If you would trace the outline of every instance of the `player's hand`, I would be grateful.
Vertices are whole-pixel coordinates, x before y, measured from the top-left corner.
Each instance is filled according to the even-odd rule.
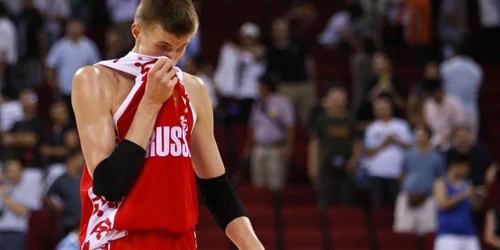
[[[172,94],[174,88],[178,81],[175,70],[173,61],[169,59],[160,58],[150,70],[148,74],[148,80],[146,86],[144,97],[149,103],[162,105]]]

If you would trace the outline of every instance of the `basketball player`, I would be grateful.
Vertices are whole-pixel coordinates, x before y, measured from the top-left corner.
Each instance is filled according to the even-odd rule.
[[[142,0],[136,11],[134,23],[131,28],[135,41],[135,47],[127,56],[80,69],[74,77],[72,100],[87,168],[83,175],[81,184],[82,214],[80,240],[83,250],[105,249],[120,250],[196,250],[195,226],[198,214],[197,193],[195,177],[196,173],[203,199],[218,224],[239,249],[257,250],[264,249],[254,233],[241,202],[227,179],[213,134],[213,111],[207,91],[199,78],[182,72],[174,66],[183,55],[186,47],[198,27],[198,19],[191,0]]]

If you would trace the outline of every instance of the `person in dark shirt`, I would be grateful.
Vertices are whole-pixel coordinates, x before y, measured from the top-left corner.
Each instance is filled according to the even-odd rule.
[[[48,142],[41,147],[41,153],[48,161],[49,165],[65,162],[65,158],[68,153],[70,149],[71,145],[67,145],[65,138],[66,138],[68,133],[76,133],[76,128],[71,122],[69,112],[65,103],[61,101],[52,104],[50,111],[50,116],[53,123],[52,130],[49,135]]]
[[[388,95],[394,104],[394,116],[400,118],[404,116],[406,106],[407,90],[404,82],[392,74],[392,63],[388,57],[383,52],[377,52],[372,59],[372,67],[376,77],[366,83],[365,90],[365,99],[359,107],[357,117],[360,122],[368,122],[374,119],[372,104],[375,99],[382,94]]]
[[[272,43],[268,46],[266,58],[267,60],[267,73],[272,75],[280,80],[280,92],[288,98],[292,103],[299,117],[304,124],[307,124],[310,112],[314,104],[315,86],[313,83],[315,79],[314,62],[305,43],[302,41],[291,37],[289,28],[289,24],[286,20],[278,19],[273,23],[272,30]]]
[[[32,89],[24,89],[20,95],[20,101],[23,107],[24,113],[24,120],[15,123],[10,132],[6,133],[2,136],[2,144],[6,147],[7,157],[21,157],[26,164],[27,167],[41,167],[42,165],[39,150],[40,145],[43,140],[43,122],[38,116],[37,112],[38,96]]]
[[[353,174],[358,160],[361,148],[361,134],[357,127],[356,121],[349,115],[347,108],[347,94],[345,89],[341,87],[330,87],[326,93],[326,97],[323,98],[322,104],[324,111],[316,115],[314,121],[311,122],[311,139],[309,143],[309,151],[308,170],[312,181],[317,183],[319,188],[319,206],[321,211],[326,211],[331,203],[332,197],[340,188],[341,192],[341,203],[344,205],[353,205],[354,187]]]
[[[468,177],[471,180],[474,187],[482,186],[484,184],[485,174],[488,169],[493,166],[493,160],[491,156],[484,146],[478,144],[474,144],[470,128],[466,126],[460,126],[455,129],[453,136],[452,147],[446,153],[448,157],[454,153],[457,152],[469,155],[470,165],[470,171]]]
[[[62,227],[62,236],[64,236],[77,227],[81,214],[81,203],[79,191],[80,191],[80,184],[84,162],[83,156],[80,150],[73,150],[68,156],[66,163],[66,173],[59,177],[55,181],[49,189],[45,198],[47,205],[56,211],[62,213],[61,221]],[[60,203],[55,200],[60,199]]]

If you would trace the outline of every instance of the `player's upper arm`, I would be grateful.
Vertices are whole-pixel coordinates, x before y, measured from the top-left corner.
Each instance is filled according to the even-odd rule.
[[[77,71],[73,79],[72,98],[72,103],[76,118],[77,127],[79,133],[84,156],[91,175],[97,165],[105,159],[109,157],[115,148],[115,129],[111,109],[113,101],[105,87],[104,77],[99,69],[93,66],[87,66]]]
[[[213,116],[213,112],[211,102],[207,91],[202,81],[197,77],[186,74],[184,74],[184,79],[185,83],[189,81],[188,88],[187,90],[197,116],[197,120],[191,137],[191,152],[195,171],[198,176],[203,179],[207,179],[221,176],[225,171],[221,157],[214,137]]]

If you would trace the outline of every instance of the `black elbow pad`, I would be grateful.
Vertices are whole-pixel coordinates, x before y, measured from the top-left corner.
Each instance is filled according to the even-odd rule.
[[[228,179],[226,174],[215,178],[205,179],[198,178],[199,185],[203,201],[221,229],[225,230],[228,224],[235,219],[247,215],[243,205]]]
[[[95,169],[93,175],[93,191],[96,195],[113,202],[120,201],[128,192],[134,183],[141,171],[143,166],[144,159],[146,152],[142,147],[128,140],[123,140],[111,155],[110,157],[102,161]]]

